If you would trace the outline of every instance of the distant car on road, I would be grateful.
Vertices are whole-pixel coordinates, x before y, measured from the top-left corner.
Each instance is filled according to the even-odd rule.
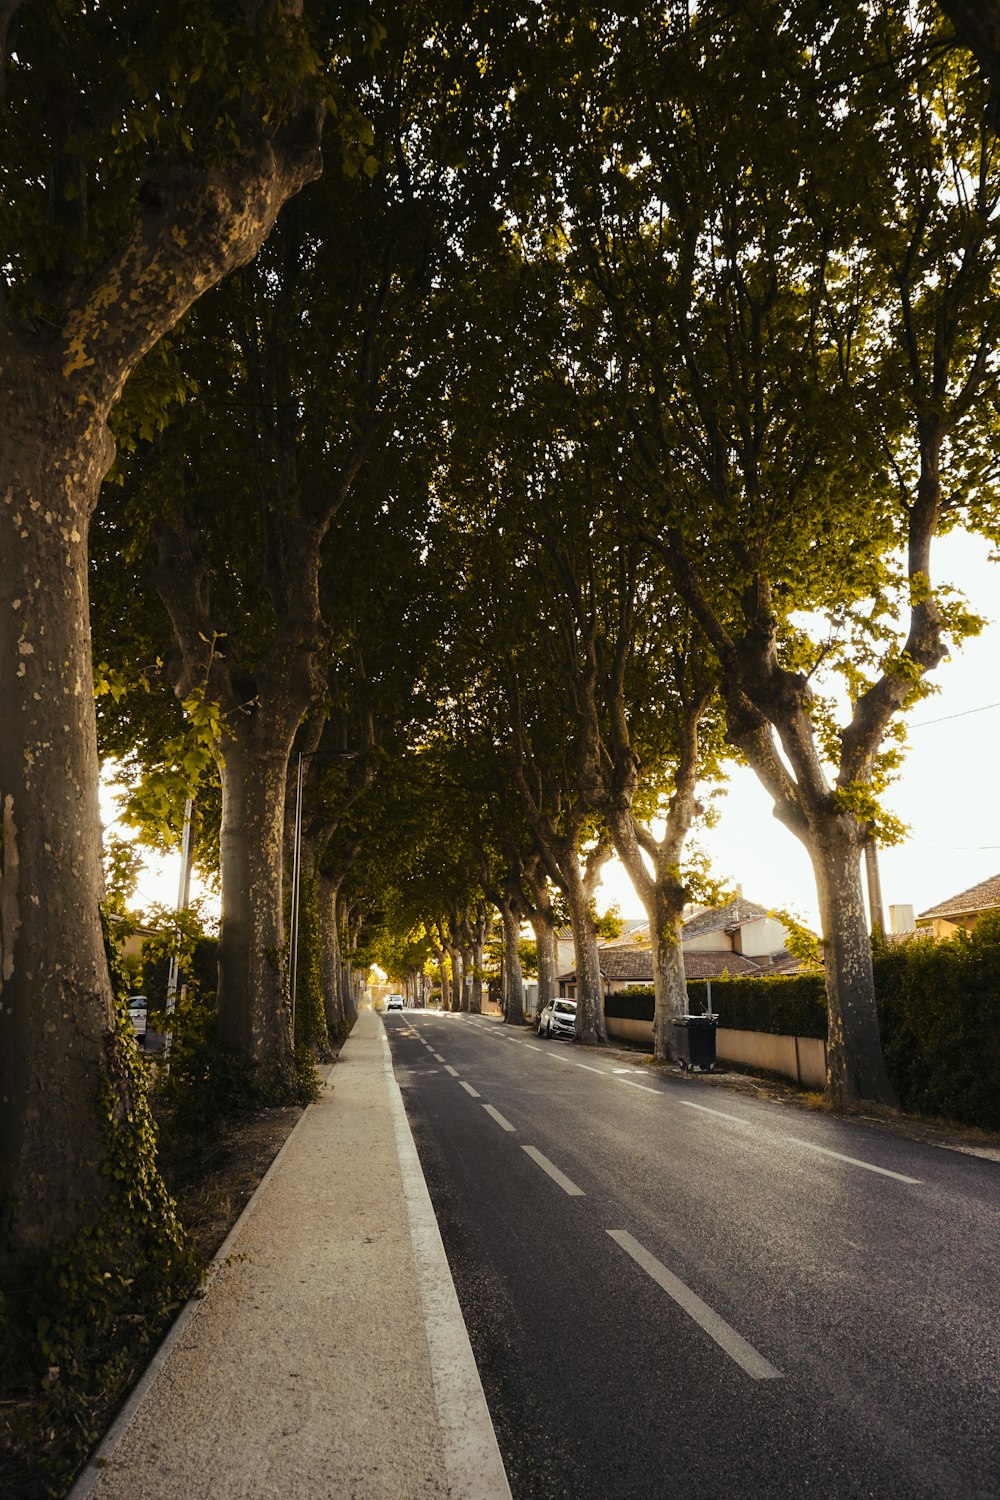
[[[147,1026],[147,999],[144,995],[134,994],[127,997],[127,1005],[129,1017],[134,1034],[141,1039],[145,1037]]]
[[[404,996],[397,994],[388,995],[386,1006],[386,1010],[404,1009]]]
[[[557,1036],[575,1036],[575,1029],[577,1005],[576,1001],[560,998],[549,1003],[541,1012],[536,1023],[537,1034],[548,1037]]]

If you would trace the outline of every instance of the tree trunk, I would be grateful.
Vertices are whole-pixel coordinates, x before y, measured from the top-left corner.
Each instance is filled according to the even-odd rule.
[[[844,817],[831,814],[827,827],[815,836],[810,847],[817,888],[823,936],[825,983],[829,1011],[827,1096],[839,1105],[860,1098],[895,1107],[898,1102],[887,1074],[880,1039],[874,993],[873,967],[860,872],[861,843],[843,830]]]
[[[654,1056],[661,1060],[677,1060],[677,1051],[673,1027],[674,1020],[687,1013],[687,988],[682,946],[680,913],[676,908],[676,903],[658,889],[647,911],[650,922],[655,1001],[654,1018]]]
[[[237,722],[219,751],[223,806],[220,837],[222,912],[219,952],[218,1010],[220,1042],[249,1066],[265,1088],[290,1086],[294,1075],[285,977],[287,960],[282,897],[285,788],[291,738],[287,733],[271,733],[267,718],[257,713]]]
[[[461,950],[462,972],[461,1011],[467,1014],[471,1012],[471,987],[475,964],[475,956],[472,948],[468,947]]]
[[[86,1223],[108,1184],[101,1171],[105,1153],[97,1103],[102,1084],[119,1091],[114,1006],[98,907],[103,895],[96,740],[87,579],[87,530],[97,488],[114,451],[103,423],[92,421],[72,443],[64,440],[70,415],[56,399],[44,400],[43,372],[28,368],[18,377],[32,383],[26,393],[8,385],[0,446],[0,678],[5,686],[0,738],[0,1246],[40,1251]]]
[[[451,1012],[459,1012],[462,1008],[463,986],[464,982],[462,957],[461,950],[454,945],[448,948],[451,972]]]
[[[482,1014],[483,993],[484,944],[477,938],[474,944],[472,952],[472,979],[470,1001],[470,1013],[475,1014]]]
[[[545,912],[537,910],[532,919],[532,926],[536,939],[538,962],[538,1013],[556,996],[556,931],[554,925]]]
[[[358,1006],[352,966],[349,962],[343,966],[343,1001],[348,1031],[352,1030],[357,1020],[358,1014]]]
[[[0,385],[5,395],[0,457],[0,674],[4,690],[0,746],[0,1258],[44,1250],[96,1220],[106,1189],[107,1128],[123,1128],[135,1117],[127,1067],[123,1067],[98,909],[103,890],[88,595],[87,534],[102,480],[115,454],[106,422],[133,370],[198,297],[257,252],[284,201],[319,173],[319,113],[313,104],[301,110],[290,78],[287,119],[279,127],[247,115],[227,160],[220,147],[208,165],[203,139],[186,162],[149,156],[147,180],[135,197],[133,218],[101,265],[68,265],[67,285],[86,285],[78,299],[20,323],[11,304],[0,311]]]
[[[520,922],[511,904],[505,901],[501,907],[505,943],[504,952],[504,995],[505,1023],[520,1026],[524,1024],[523,999],[523,976],[519,949],[520,937]]]
[[[337,901],[340,882],[332,876],[321,873],[318,878],[318,898],[323,977],[324,1005],[328,1035],[333,1046],[342,1045],[347,1033],[341,987],[341,959],[337,910]]]
[[[677,1060],[677,1052],[672,1021],[687,1012],[686,978],[681,943],[681,919],[688,892],[678,879],[675,872],[690,822],[690,814],[683,817],[672,807],[663,841],[649,852],[654,865],[654,873],[650,872],[642,856],[637,837],[637,823],[629,806],[615,810],[612,820],[616,849],[649,920],[654,987],[654,1056],[659,1060]]]
[[[604,1014],[603,987],[600,971],[596,928],[591,914],[589,895],[578,872],[569,863],[566,896],[569,908],[574,941],[575,955],[577,1015],[576,1020],[576,1040],[593,1045],[607,1045],[607,1034]]]

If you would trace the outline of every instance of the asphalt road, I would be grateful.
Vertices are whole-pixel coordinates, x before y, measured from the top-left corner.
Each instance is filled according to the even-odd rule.
[[[650,1500],[654,1497],[890,1497],[895,1500],[1000,1496],[1000,1164],[891,1136],[873,1128],[668,1077],[565,1042],[543,1040],[485,1018],[410,1011],[385,1017],[395,1065],[515,1500]]]

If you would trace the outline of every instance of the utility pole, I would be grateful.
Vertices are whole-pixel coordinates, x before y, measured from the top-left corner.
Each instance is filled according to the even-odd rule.
[[[870,928],[872,935],[885,936],[885,931],[882,896],[876,843],[873,836],[869,833],[864,845],[870,919]]]

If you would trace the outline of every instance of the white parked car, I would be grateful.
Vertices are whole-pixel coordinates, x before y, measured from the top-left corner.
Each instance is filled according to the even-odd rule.
[[[387,997],[386,1010],[402,1010],[404,1007],[404,996],[397,994],[392,994]]]
[[[134,994],[127,998],[128,1013],[134,1034],[141,1039],[145,1036],[147,1028],[147,999],[144,995]]]
[[[536,1023],[537,1034],[548,1037],[557,1036],[575,1036],[577,1001],[560,998],[549,1003],[541,1012]]]

